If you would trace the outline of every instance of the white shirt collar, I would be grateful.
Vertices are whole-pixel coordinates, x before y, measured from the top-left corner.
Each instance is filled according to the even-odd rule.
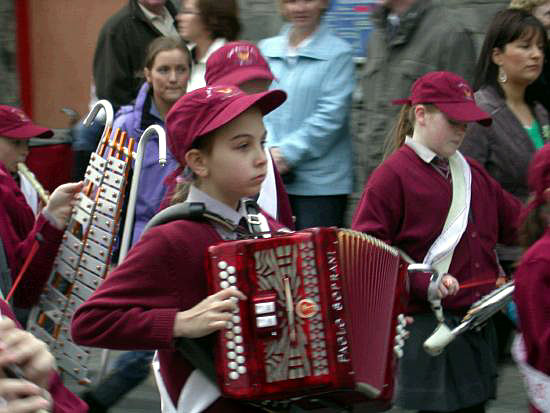
[[[239,224],[241,219],[247,217],[247,213],[245,207],[244,202],[240,202],[238,210],[234,210],[225,204],[212,197],[205,192],[191,184],[186,202],[199,202],[204,204],[207,210],[216,214],[222,217],[235,225]],[[237,233],[230,231],[225,227],[218,224],[214,223],[214,227],[223,240],[233,240],[237,238]]]
[[[437,155],[436,153],[421,143],[412,139],[410,136],[406,136],[405,140],[405,144],[411,148],[423,161],[429,164]]]
[[[227,205],[217,200],[195,186],[191,185],[186,202],[197,202],[204,203],[206,209],[228,220],[232,223],[236,225],[238,224],[241,218],[245,217],[245,214],[243,214],[240,206],[239,210],[234,210]]]

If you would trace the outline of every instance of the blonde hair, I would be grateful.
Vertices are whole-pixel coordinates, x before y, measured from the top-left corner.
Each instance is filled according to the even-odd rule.
[[[182,179],[177,181],[171,196],[170,205],[173,205],[178,203],[185,202],[188,196],[191,185],[195,184],[196,186],[200,186],[200,180],[188,166],[182,165],[184,168]],[[214,136],[215,130],[205,135],[201,136],[194,141],[190,149],[196,149],[203,152],[207,155],[210,155],[214,146]]]
[[[406,136],[412,136],[414,129],[414,125],[416,120],[415,115],[415,106],[411,106],[410,104],[405,104],[401,109],[392,128],[386,138],[384,146],[384,152],[383,159],[385,159],[398,149],[404,144]],[[428,113],[434,113],[440,110],[432,104],[422,104]]]
[[[534,9],[548,2],[550,0],[512,0],[509,5],[510,10],[511,9],[521,9],[526,11],[532,13]]]

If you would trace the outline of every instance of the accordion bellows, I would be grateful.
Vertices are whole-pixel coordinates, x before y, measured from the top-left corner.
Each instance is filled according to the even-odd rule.
[[[393,352],[397,314],[402,311],[407,288],[406,267],[395,249],[372,237],[354,231],[332,228],[317,228],[271,238],[225,242],[209,248],[208,261],[210,293],[235,286],[247,295],[248,300],[240,302],[225,330],[219,334],[216,349],[216,364],[218,380],[223,393],[228,397],[252,400],[269,399],[273,400],[346,390],[357,392],[368,399],[391,398],[395,363]]]

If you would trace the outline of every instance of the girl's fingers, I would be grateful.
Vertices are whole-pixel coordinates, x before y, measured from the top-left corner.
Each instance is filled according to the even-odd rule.
[[[236,288],[226,288],[210,296],[210,297],[221,300],[224,300],[231,297],[235,297],[241,300],[246,300],[247,298],[241,291]]]
[[[20,379],[11,379],[5,378],[0,380],[0,397],[3,397],[6,401],[10,401],[21,397],[28,396],[42,396],[43,389],[35,384],[29,381]]]
[[[20,398],[9,402],[4,408],[0,408],[0,413],[31,413],[46,412],[51,411],[52,406],[51,402],[42,397],[38,396],[29,396],[31,397]]]

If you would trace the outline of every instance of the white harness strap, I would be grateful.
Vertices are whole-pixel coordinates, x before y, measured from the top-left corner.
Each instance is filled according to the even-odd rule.
[[[262,184],[257,202],[259,206],[273,218],[277,219],[278,207],[278,203],[277,192],[274,169],[273,162],[268,148],[265,148],[265,152],[267,160],[267,167],[266,176]]]
[[[441,274],[447,273],[450,265],[455,248],[459,242],[467,226],[471,199],[471,182],[472,180],[470,167],[464,157],[458,151],[448,159],[452,178],[452,199],[451,204],[442,232],[432,245],[424,259],[423,263],[432,265]]]
[[[522,334],[517,334],[512,345],[511,351],[513,358],[522,374],[527,391],[528,397],[531,404],[544,413],[550,413],[550,376],[549,376],[527,364],[527,354]]]
[[[221,396],[220,389],[199,370],[195,369],[188,378],[179,396],[177,408],[174,405],[164,384],[160,370],[160,363],[158,359],[158,351],[155,354],[152,364],[155,377],[161,400],[161,413],[201,413],[211,405],[216,400]]]

